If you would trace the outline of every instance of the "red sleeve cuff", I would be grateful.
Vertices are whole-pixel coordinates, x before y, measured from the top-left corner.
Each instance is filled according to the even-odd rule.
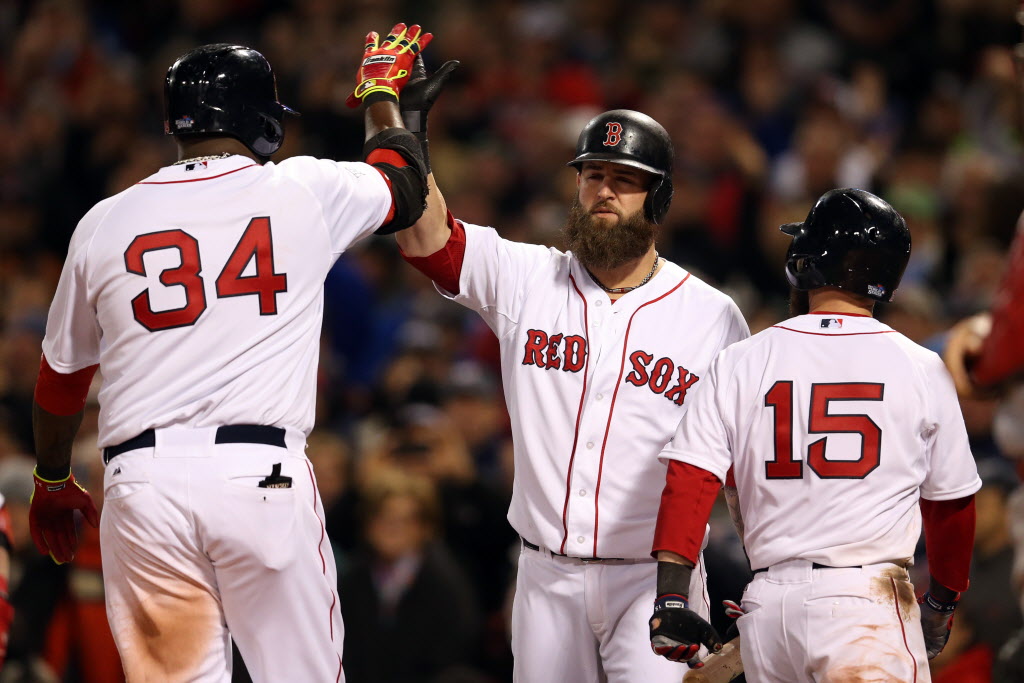
[[[40,368],[34,395],[35,402],[46,411],[55,415],[66,416],[76,414],[84,409],[89,388],[98,366],[93,365],[72,373],[63,374],[51,369],[44,354],[41,358]]]
[[[974,495],[959,499],[943,501],[920,500],[929,572],[937,582],[955,592],[963,592],[968,588],[971,557],[974,541],[976,515]]]
[[[447,218],[447,224],[451,231],[449,238],[444,247],[434,253],[424,257],[412,257],[402,254],[403,258],[411,265],[424,274],[446,291],[457,295],[460,290],[459,284],[466,246],[466,237],[465,230],[462,224],[454,219],[452,214],[448,211]]]
[[[714,474],[689,464],[676,461],[669,461],[665,487],[662,494],[655,533],[652,555],[656,556],[658,551],[664,550],[676,553],[696,564],[705,533],[705,526],[722,483]]]

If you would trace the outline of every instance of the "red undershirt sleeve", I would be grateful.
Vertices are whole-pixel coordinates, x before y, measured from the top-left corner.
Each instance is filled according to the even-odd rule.
[[[409,165],[407,161],[397,152],[393,150],[383,149],[374,149],[367,157],[365,162],[373,166],[384,179],[388,186],[389,192],[392,191],[392,183],[384,171],[376,167],[376,164],[385,163],[397,168],[401,168]],[[394,217],[395,209],[394,204],[393,191],[392,193],[392,203],[382,225],[387,225]]]
[[[63,416],[73,415],[84,409],[89,388],[98,366],[93,365],[71,373],[63,374],[51,369],[44,354],[41,358],[40,368],[34,393],[35,402],[51,414]]]
[[[705,526],[721,486],[721,481],[712,473],[687,463],[669,461],[665,487],[662,494],[655,533],[652,555],[656,557],[657,553],[662,550],[674,552],[696,564],[705,533]]]
[[[952,591],[963,592],[968,588],[971,556],[974,542],[976,510],[973,494],[963,498],[942,501],[920,500],[929,572],[936,581]]]
[[[444,247],[434,253],[424,257],[412,257],[402,253],[403,258],[411,265],[424,274],[446,291],[454,295],[458,294],[460,290],[459,282],[466,249],[466,235],[465,230],[461,223],[455,220],[452,214],[448,211],[447,224],[451,231],[449,238]]]

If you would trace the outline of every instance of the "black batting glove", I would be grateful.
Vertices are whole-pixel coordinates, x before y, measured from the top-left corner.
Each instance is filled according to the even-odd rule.
[[[405,127],[412,133],[426,134],[427,115],[446,84],[448,79],[461,62],[455,60],[451,60],[445,63],[428,78],[421,54],[417,56],[413,63],[409,80],[402,92],[400,107]]]
[[[918,600],[920,607],[922,628],[929,661],[937,656],[944,648],[948,640],[953,621],[953,616],[959,600],[959,594],[953,601],[947,602],[938,600],[928,591]]]
[[[697,654],[702,643],[711,652],[717,653],[722,647],[721,639],[713,627],[693,610],[689,609],[687,596],[678,594],[659,595],[654,604],[654,612],[649,622],[651,646],[654,652],[672,661],[689,663]],[[704,664],[700,662],[692,662],[690,668],[698,668]]]
[[[429,153],[427,141],[427,119],[429,112],[451,75],[461,62],[450,59],[428,78],[421,54],[417,56],[413,63],[409,80],[401,93],[400,108],[404,126],[420,141],[428,172],[430,172]]]

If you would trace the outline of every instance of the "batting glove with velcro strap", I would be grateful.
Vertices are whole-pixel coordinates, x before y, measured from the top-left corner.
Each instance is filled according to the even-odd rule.
[[[46,480],[33,471],[34,489],[30,500],[29,521],[32,538],[40,554],[50,554],[56,563],[61,564],[73,560],[78,543],[74,512],[78,509],[92,526],[98,527],[100,517],[90,494],[76,482],[73,473],[60,480]]]
[[[347,99],[346,104],[352,108],[358,107],[369,94],[380,93],[398,100],[399,94],[408,81],[416,55],[425,48],[433,38],[432,34],[423,32],[419,24],[408,27],[403,22],[395,25],[383,43],[379,43],[379,33],[371,32],[367,35],[364,54],[357,73],[357,87]]]
[[[919,598],[921,621],[928,658],[930,660],[937,656],[944,648],[948,640],[953,621],[953,616],[959,600],[959,594],[952,602],[944,602],[936,599],[929,591]]]
[[[649,621],[651,646],[654,652],[672,661],[689,663],[697,654],[702,643],[711,652],[718,652],[722,647],[721,639],[713,626],[694,611],[689,609],[687,596],[676,594],[659,595],[655,602],[653,615]],[[704,665],[695,661],[691,665],[694,669]]]
[[[427,138],[427,117],[431,108],[454,70],[459,66],[460,62],[456,60],[448,61],[432,74],[427,76],[422,56],[417,54],[409,80],[402,92],[400,107],[401,114],[405,128],[419,140],[428,174],[431,171]]]

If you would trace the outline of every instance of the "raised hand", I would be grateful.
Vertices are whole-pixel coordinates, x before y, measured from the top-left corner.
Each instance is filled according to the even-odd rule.
[[[451,75],[461,62],[455,60],[451,60],[445,63],[431,75],[427,76],[423,60],[421,55],[417,55],[412,68],[412,72],[408,82],[402,93],[400,107],[405,127],[411,132],[425,136],[427,124],[427,116],[434,103]]]
[[[356,108],[372,93],[381,93],[397,98],[408,81],[411,74],[413,60],[429,43],[433,37],[431,33],[424,33],[419,25],[408,27],[402,23],[395,25],[381,44],[378,32],[371,32],[367,35],[364,53],[356,78],[357,86],[346,102],[349,107]]]

